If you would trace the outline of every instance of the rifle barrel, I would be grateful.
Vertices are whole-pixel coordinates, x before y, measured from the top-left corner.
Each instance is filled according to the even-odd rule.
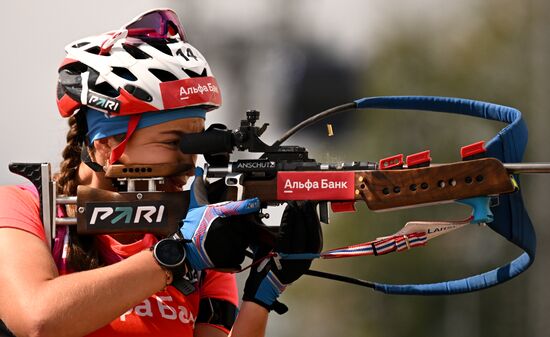
[[[503,163],[503,165],[507,170],[508,172],[516,174],[517,173],[550,173],[550,163]]]

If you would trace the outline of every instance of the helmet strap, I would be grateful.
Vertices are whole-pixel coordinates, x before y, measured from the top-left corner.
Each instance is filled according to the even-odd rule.
[[[104,172],[103,167],[99,164],[93,161],[92,160],[89,154],[88,149],[88,148],[85,143],[82,144],[81,153],[81,157],[80,155],[81,162],[85,163],[91,169],[96,172]]]
[[[121,157],[125,150],[126,144],[129,139],[136,129],[141,118],[141,113],[136,115],[131,115],[128,124],[126,135],[123,141],[114,148],[111,152],[109,160],[110,165],[116,162]]]

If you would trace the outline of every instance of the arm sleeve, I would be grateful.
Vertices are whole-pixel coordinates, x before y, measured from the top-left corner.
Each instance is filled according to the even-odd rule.
[[[200,298],[213,298],[225,300],[237,306],[239,301],[236,279],[235,275],[231,273],[226,273],[210,270],[206,274],[205,278],[201,287],[201,291]]]
[[[200,298],[200,306],[197,324],[207,324],[223,331],[228,334],[234,322],[237,313],[239,300],[235,275],[230,273],[224,273],[211,270],[207,271],[201,287]]]
[[[0,186],[0,228],[13,228],[23,230],[39,237],[41,240],[46,241],[43,226],[40,218],[38,197],[26,186]]]

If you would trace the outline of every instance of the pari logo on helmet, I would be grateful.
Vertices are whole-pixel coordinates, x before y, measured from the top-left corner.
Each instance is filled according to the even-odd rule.
[[[187,42],[184,30],[176,14],[171,9],[155,9],[140,15],[117,31],[75,41],[66,47],[67,56],[60,67],[57,94],[58,109],[63,117],[70,117],[83,106],[89,106],[113,116],[138,115],[145,112],[199,106],[207,110],[218,108],[221,104],[220,90],[209,66],[202,54]]]
[[[104,95],[98,94],[99,93],[88,92],[88,97],[87,101],[88,105],[96,109],[105,111],[109,113],[115,112],[119,112],[120,106],[120,102],[117,100]]]

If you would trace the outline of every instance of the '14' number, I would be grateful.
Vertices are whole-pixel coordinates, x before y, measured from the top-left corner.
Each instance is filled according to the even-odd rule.
[[[194,54],[190,48],[188,48],[187,47],[185,55],[182,49],[178,49],[176,53],[176,55],[178,55],[182,57],[187,61],[189,61],[190,58],[194,58],[196,62],[198,60],[196,56]]]

